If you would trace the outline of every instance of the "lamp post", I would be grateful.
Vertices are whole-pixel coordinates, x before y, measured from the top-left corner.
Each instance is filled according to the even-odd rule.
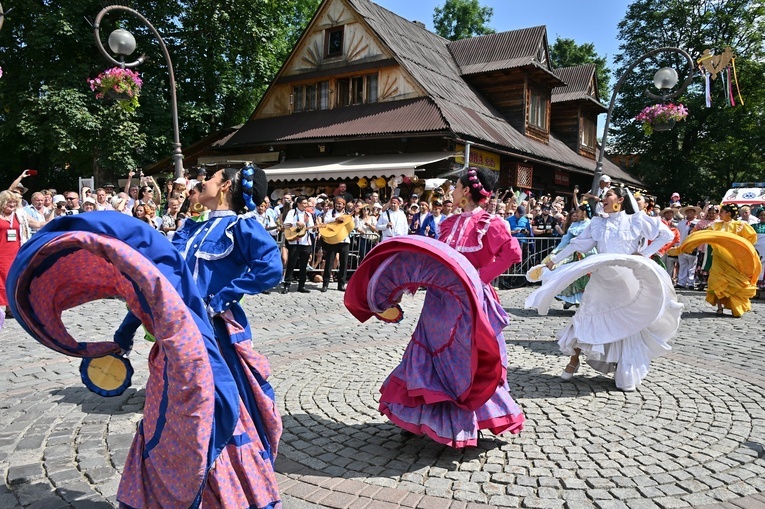
[[[0,4],[0,28],[1,30],[4,22],[5,16],[5,15],[9,13],[12,9],[12,8],[7,11],[4,11],[1,2]]]
[[[664,47],[647,52],[632,63],[622,75],[614,88],[606,117],[601,145],[592,184],[591,194],[597,196],[599,188],[599,182],[603,172],[603,161],[610,122],[618,92],[629,74],[633,71],[636,66],[645,60],[657,54],[666,52],[677,53],[686,58],[689,68],[689,74],[682,86],[674,92],[668,92],[678,83],[678,74],[674,69],[667,67],[658,70],[654,76],[654,84],[656,88],[662,91],[662,95],[655,95],[647,89],[643,93],[651,99],[665,101],[679,96],[688,86],[692,82],[694,67],[693,58],[685,51],[679,48],[671,47]]]
[[[120,5],[109,5],[101,10],[98,14],[93,25],[95,39],[98,49],[109,62],[116,66],[131,68],[136,67],[146,60],[146,56],[142,55],[138,60],[128,63],[124,63],[124,57],[128,56],[134,52],[136,47],[135,39],[131,33],[123,29],[117,29],[110,34],[108,41],[110,49],[117,55],[120,60],[115,60],[105,49],[100,38],[100,22],[107,13],[116,10],[128,12],[137,18],[148,27],[159,42],[162,52],[168,66],[170,82],[171,104],[174,136],[173,149],[174,170],[175,178],[183,177],[183,155],[180,140],[175,80],[172,62],[166,46],[158,31],[146,18],[134,9]]]

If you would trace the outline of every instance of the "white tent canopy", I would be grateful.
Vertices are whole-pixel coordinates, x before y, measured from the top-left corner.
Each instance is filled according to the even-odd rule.
[[[417,168],[424,165],[456,156],[457,152],[424,152],[419,153],[371,155],[317,158],[307,159],[292,159],[275,165],[264,170],[270,182],[283,181],[292,181],[324,179],[347,179],[395,176],[401,175],[413,177]]]

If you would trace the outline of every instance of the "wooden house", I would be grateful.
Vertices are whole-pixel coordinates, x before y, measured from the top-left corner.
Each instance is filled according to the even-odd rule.
[[[422,23],[407,20],[367,0],[324,0],[247,123],[206,154],[203,161],[223,163],[251,160],[265,168],[274,189],[346,181],[353,192],[356,178],[403,176],[421,178],[455,175],[464,166],[463,153],[470,153],[470,163],[499,172],[501,185],[552,193],[569,192],[574,183],[589,189],[598,150],[595,138],[596,117],[606,110],[599,101],[594,65],[554,70],[550,64],[546,27],[542,26],[499,33],[452,42],[427,30]],[[603,170],[616,181],[639,186],[639,181],[606,159]]]

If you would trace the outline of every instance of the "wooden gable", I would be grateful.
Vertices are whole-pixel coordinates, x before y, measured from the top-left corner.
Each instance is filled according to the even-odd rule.
[[[585,157],[594,159],[596,154],[596,128],[598,115],[606,111],[605,107],[599,100],[597,84],[597,78],[594,65],[588,64],[559,69],[555,71],[560,78],[567,82],[566,86],[553,91],[552,102],[551,128],[554,133],[570,148]]]
[[[505,120],[521,133],[543,143],[549,142],[551,90],[564,84],[554,73],[551,67],[545,26],[540,26],[497,34],[493,36],[485,36],[457,43],[455,49],[456,57],[463,70],[463,78],[467,81],[501,113]],[[538,105],[540,100],[544,103],[541,122],[538,109],[532,113],[532,107]],[[492,55],[482,60],[481,55]],[[534,126],[534,121],[543,127]]]
[[[255,119],[286,115],[299,111],[311,111],[315,109],[330,109],[347,105],[340,97],[340,93],[347,94],[354,78],[361,78],[362,94],[366,94],[361,103],[367,102],[371,84],[367,83],[367,77],[374,76],[375,96],[373,102],[382,102],[427,96],[425,92],[398,62],[395,56],[374,33],[362,18],[346,0],[327,0],[322,3],[287,60],[270,86],[251,118]],[[299,101],[315,93],[317,98],[314,105],[307,106]]]

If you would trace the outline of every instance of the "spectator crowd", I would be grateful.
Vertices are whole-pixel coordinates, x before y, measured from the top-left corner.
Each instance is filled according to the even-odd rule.
[[[291,270],[300,270],[326,286],[340,268],[353,270],[378,241],[401,235],[422,235],[438,239],[440,223],[461,209],[452,200],[450,183],[419,193],[413,191],[402,198],[399,188],[367,192],[358,199],[348,192],[346,183],[339,183],[333,191],[308,197],[276,192],[248,214],[264,226],[282,248],[283,261],[292,279]],[[6,199],[14,204],[21,244],[48,222],[59,216],[110,210],[132,216],[169,237],[187,220],[206,220],[207,212],[197,199],[207,176],[205,168],[194,168],[178,179],[168,178],[161,187],[153,177],[131,171],[122,190],[107,182],[95,189],[85,187],[60,193],[55,189],[44,189],[27,196],[28,190],[22,182],[32,173],[27,169],[10,185]],[[611,179],[605,174],[601,179],[598,194],[580,193],[576,186],[569,195],[532,194],[511,189],[498,190],[486,206],[488,212],[506,220],[512,235],[517,238],[523,249],[525,267],[540,262],[557,244],[577,219],[577,209],[584,200],[601,198],[611,185]],[[660,251],[662,259],[677,286],[703,289],[705,284],[704,249],[693,255],[679,254],[675,248],[692,232],[705,227],[718,219],[719,206],[709,203],[683,205],[679,193],[672,193],[664,209],[652,197],[635,194],[642,213],[659,218],[676,233],[675,240]],[[287,216],[293,209],[309,216],[313,228],[298,242],[308,247],[304,268],[302,260],[289,267],[289,242],[284,239],[285,226],[290,227]],[[339,215],[352,216],[354,227],[343,249],[334,248],[322,242],[321,226],[335,220]],[[741,219],[753,225],[760,239],[756,247],[760,253],[765,253],[765,207],[755,211],[744,205],[740,210]],[[346,270],[342,270],[339,287],[344,288]],[[599,204],[594,213],[603,214]],[[381,200],[381,193],[391,196]],[[294,212],[292,218],[303,217]]]

